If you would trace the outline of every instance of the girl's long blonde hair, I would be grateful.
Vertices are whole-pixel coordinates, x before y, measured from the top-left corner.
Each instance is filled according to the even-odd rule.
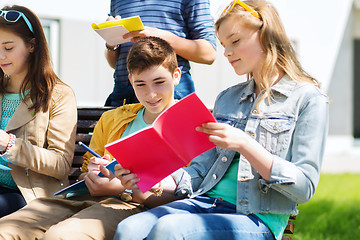
[[[272,77],[279,75],[279,69],[283,71],[292,79],[296,81],[301,81],[308,82],[320,87],[319,83],[312,77],[304,71],[296,57],[295,52],[285,32],[284,28],[277,11],[272,5],[265,0],[251,0],[247,1],[242,1],[252,8],[260,15],[259,19],[255,17],[242,7],[240,5],[236,4],[232,10],[218,19],[215,24],[215,29],[217,33],[224,20],[231,18],[235,21],[239,21],[243,25],[250,28],[260,30],[260,43],[266,57],[260,74],[260,89],[265,91],[263,98],[268,97],[269,102],[271,99],[270,88],[276,80]],[[253,73],[247,73],[247,79],[249,80],[253,77]]]

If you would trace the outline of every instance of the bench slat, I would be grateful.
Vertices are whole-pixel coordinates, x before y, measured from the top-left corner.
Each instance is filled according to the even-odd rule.
[[[79,106],[77,109],[78,118],[77,125],[76,143],[77,143],[80,141],[87,145],[89,145],[92,135],[93,130],[101,116],[104,112],[115,108],[113,107],[86,107]],[[78,178],[81,173],[80,168],[83,162],[83,155],[85,154],[86,150],[77,144],[76,144],[74,154],[72,166],[72,169],[69,175],[69,180],[70,184],[74,183]]]
[[[92,135],[88,133],[77,133],[76,136],[76,142],[79,142],[80,141],[87,145],[89,145]]]
[[[286,234],[293,234],[294,232],[294,223],[290,220],[289,220],[284,232]]]

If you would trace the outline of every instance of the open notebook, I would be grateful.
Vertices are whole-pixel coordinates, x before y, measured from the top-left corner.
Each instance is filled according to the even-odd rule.
[[[115,45],[122,44],[122,43],[130,41],[130,39],[123,39],[123,35],[129,32],[136,31],[144,30],[144,27],[142,22],[139,16],[136,16],[132,17],[126,18],[119,20],[113,21],[109,21],[98,24],[92,23],[92,27],[96,33],[100,35],[109,45]]]
[[[195,128],[207,122],[217,122],[208,109],[197,96],[194,92],[184,98],[160,114],[155,120],[152,126],[146,128],[104,146],[116,160],[125,168],[136,174],[140,180],[137,184],[143,193],[148,190],[164,178],[176,170],[189,164],[192,159],[204,152],[214,147],[214,143],[210,142],[207,134],[196,131]]]

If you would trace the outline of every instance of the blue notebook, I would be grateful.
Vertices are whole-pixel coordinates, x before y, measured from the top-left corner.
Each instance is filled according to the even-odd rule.
[[[0,164],[0,170],[12,170],[12,169],[4,165]]]
[[[84,180],[80,180],[82,181],[79,181],[54,193],[55,197],[57,195],[65,195],[66,198],[70,197],[87,193],[89,193],[89,191],[86,185]],[[114,166],[119,163],[114,159],[114,160],[109,163],[106,167],[108,169],[114,173]],[[101,177],[104,175],[101,172],[97,175]]]
[[[11,168],[5,165],[1,164],[0,165],[0,170],[13,170]],[[1,159],[6,162],[10,163],[3,155],[1,156],[0,157]]]

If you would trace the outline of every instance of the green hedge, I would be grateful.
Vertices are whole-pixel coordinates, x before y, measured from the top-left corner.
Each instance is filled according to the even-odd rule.
[[[360,174],[322,174],[320,180],[318,188],[313,198],[308,202],[298,206],[299,214],[295,222],[295,233],[293,237],[294,240],[351,240],[360,239]]]

